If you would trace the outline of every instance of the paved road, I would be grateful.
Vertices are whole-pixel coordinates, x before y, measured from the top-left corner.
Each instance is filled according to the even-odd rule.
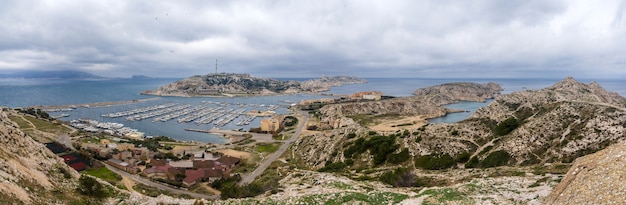
[[[307,112],[300,111],[300,115],[303,117],[299,124],[294,134],[288,140],[284,141],[284,143],[277,151],[272,154],[263,162],[252,172],[247,175],[243,176],[242,180],[239,183],[239,185],[249,184],[257,177],[263,173],[267,169],[271,163],[277,159],[289,148],[292,143],[296,141],[298,137],[307,124],[309,116]]]
[[[218,195],[207,195],[191,192],[192,191],[183,190],[171,187],[158,183],[157,183],[145,178],[143,178],[137,175],[131,174],[113,167],[105,163],[103,163],[106,167],[112,171],[125,177],[133,180],[139,183],[152,187],[163,190],[166,190],[174,193],[181,194],[185,194],[195,198],[215,199],[219,199],[221,197]]]

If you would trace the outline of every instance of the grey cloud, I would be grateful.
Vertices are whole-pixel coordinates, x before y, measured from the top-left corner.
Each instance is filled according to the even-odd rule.
[[[178,1],[174,2],[134,1],[55,1],[51,2],[31,1],[7,1],[0,10],[0,32],[4,33],[0,41],[0,73],[24,69],[79,69],[102,75],[115,77],[142,74],[161,77],[182,77],[211,72],[216,58],[220,60],[221,71],[251,73],[258,76],[276,77],[353,74],[365,77],[460,77],[479,74],[497,77],[547,75],[556,77],[592,74],[598,77],[626,78],[626,72],[621,67],[624,61],[623,19],[624,1],[606,1],[601,4],[591,4],[585,1],[390,1],[323,0],[319,1]],[[590,68],[602,72],[589,72]]]

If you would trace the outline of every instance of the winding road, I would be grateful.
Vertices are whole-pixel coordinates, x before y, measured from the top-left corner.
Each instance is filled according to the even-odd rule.
[[[299,111],[301,117],[297,128],[292,136],[288,139],[284,141],[284,142],[277,151],[273,153],[264,161],[253,171],[243,177],[239,184],[240,185],[248,184],[252,182],[255,178],[259,176],[268,168],[271,163],[277,159],[290,147],[292,143],[296,141],[308,122],[309,116],[307,112]]]

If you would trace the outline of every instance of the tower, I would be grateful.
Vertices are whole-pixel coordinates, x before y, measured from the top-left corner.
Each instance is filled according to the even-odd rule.
[[[217,68],[218,70],[217,65],[217,61],[218,61],[216,58],[215,70],[215,74],[217,74]]]

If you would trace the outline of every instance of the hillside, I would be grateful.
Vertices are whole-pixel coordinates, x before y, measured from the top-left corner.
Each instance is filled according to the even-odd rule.
[[[295,156],[312,169],[323,169],[334,167],[336,171],[349,173],[355,170],[378,170],[397,165],[421,167],[425,170],[434,169],[490,167],[501,166],[533,166],[548,163],[569,163],[581,156],[595,152],[617,142],[626,140],[626,104],[624,98],[614,93],[608,92],[596,83],[585,84],[578,82],[571,78],[567,78],[552,86],[539,90],[518,92],[497,96],[491,104],[480,109],[468,119],[455,124],[433,124],[411,129],[398,125],[395,132],[379,132],[371,130],[364,119],[374,124],[377,119],[399,118],[402,114],[415,115],[439,114],[447,112],[430,100],[431,94],[449,96],[441,99],[459,99],[455,94],[447,95],[445,91],[455,89],[429,88],[425,90],[443,90],[443,92],[428,92],[424,95],[382,101],[363,103],[350,103],[326,106],[319,110],[320,124],[341,121],[341,126],[301,138],[294,146]],[[474,92],[477,98],[485,98],[478,92]],[[459,179],[467,176],[452,176]],[[444,164],[430,164],[435,162]]]
[[[185,97],[194,96],[249,95],[263,95],[286,94],[292,94],[306,92],[317,92],[326,91],[333,86],[340,86],[345,84],[360,83],[366,82],[358,78],[345,76],[329,77],[323,77],[319,79],[313,79],[302,82],[294,81],[285,81],[267,78],[261,78],[252,76],[248,74],[232,74],[222,73],[220,74],[197,75],[162,86],[155,90],[144,91],[140,94],[166,96],[181,96]]]
[[[78,173],[68,166],[58,157],[52,153],[43,145],[35,141],[25,134],[10,120],[6,111],[0,111],[0,179],[2,182],[0,185],[0,204],[7,204],[16,203],[25,204],[50,204],[81,199],[72,195],[78,183]]]
[[[555,188],[555,189],[546,200],[546,204],[604,204],[621,203],[626,202],[626,187],[624,184],[626,173],[624,169],[626,162],[624,158],[626,155],[626,143],[622,142],[608,147],[596,153],[592,154],[576,159],[573,165],[564,178]]]

